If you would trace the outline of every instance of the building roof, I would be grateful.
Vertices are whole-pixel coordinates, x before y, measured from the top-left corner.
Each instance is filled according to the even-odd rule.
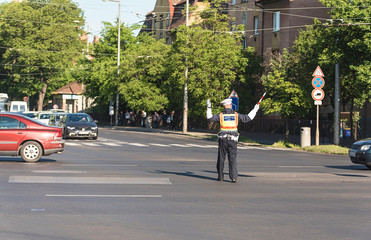
[[[75,82],[77,81],[73,81],[51,93],[53,95],[63,94],[76,95],[82,95],[83,91],[83,85],[79,83]]]

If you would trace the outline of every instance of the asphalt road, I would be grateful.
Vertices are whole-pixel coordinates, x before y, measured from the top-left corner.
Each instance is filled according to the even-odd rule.
[[[37,164],[23,163],[19,157],[0,157],[0,240],[120,240],[124,239],[137,240],[240,239],[265,240],[310,239],[343,240],[370,239],[371,205],[371,172],[362,166],[353,165],[347,156],[342,156],[279,150],[257,146],[240,146],[238,152],[239,179],[236,184],[229,181],[227,171],[224,182],[216,181],[217,142],[171,134],[118,131],[102,129],[98,140],[67,140],[65,151],[62,155],[52,155],[44,158]]]

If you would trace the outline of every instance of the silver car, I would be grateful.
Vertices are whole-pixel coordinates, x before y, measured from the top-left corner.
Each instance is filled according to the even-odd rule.
[[[364,139],[356,142],[354,143],[349,151],[349,155],[352,162],[356,164],[362,164],[371,169],[371,138],[367,138],[369,139]]]

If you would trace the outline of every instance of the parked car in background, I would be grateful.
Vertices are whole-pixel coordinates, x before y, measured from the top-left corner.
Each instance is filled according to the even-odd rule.
[[[38,112],[36,111],[29,111],[27,112],[23,112],[22,115],[26,116],[33,119],[37,120],[38,114]]]
[[[352,162],[358,164],[362,164],[371,169],[371,138],[367,138],[369,139],[365,139],[355,142],[352,146],[349,151],[349,155]]]
[[[66,115],[66,113],[60,112],[56,112],[52,113],[52,114],[49,119],[48,125],[55,126],[60,126],[60,123],[65,115]]]
[[[47,125],[49,124],[49,119],[52,114],[52,112],[46,111],[42,111],[44,112],[39,112],[38,115],[37,120]]]
[[[43,125],[39,122],[19,114],[7,113],[0,113],[0,155],[5,156],[21,156],[24,161],[29,162],[37,162],[42,156],[46,156],[55,153],[62,153],[64,150],[64,141],[62,138],[62,128]]]
[[[91,116],[85,113],[66,113],[59,125],[63,127],[63,137],[66,138],[88,138],[97,139],[98,137],[98,127],[96,123]]]

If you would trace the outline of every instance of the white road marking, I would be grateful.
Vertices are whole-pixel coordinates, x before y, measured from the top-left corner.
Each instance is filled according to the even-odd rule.
[[[140,177],[135,178],[115,177],[71,177],[49,176],[10,176],[8,182],[11,183],[53,183],[76,184],[131,184],[154,185],[170,185],[172,184],[169,178],[138,178]]]
[[[84,171],[76,171],[60,170],[34,170],[31,172],[36,173],[56,173],[71,174],[85,174],[88,172]]]
[[[157,146],[162,147],[171,147],[169,145],[161,144],[153,143],[149,143],[149,145]]]
[[[186,148],[190,147],[190,146],[178,144],[170,144],[171,146],[182,147]]]
[[[148,145],[137,143],[126,143],[129,145],[143,147],[147,147]]]
[[[81,144],[79,143],[69,142],[65,142],[65,145],[70,146],[81,146]]]
[[[101,145],[94,143],[85,142],[81,143],[81,144],[89,146],[99,146]]]
[[[76,167],[135,167],[139,165],[129,164],[61,164],[61,166]]]
[[[80,197],[97,198],[160,198],[163,196],[161,195],[77,195],[59,194],[47,194],[44,196],[49,197]]]
[[[250,149],[264,150],[268,150],[268,149],[260,147],[248,146],[238,146],[238,149],[248,149],[252,150]]]
[[[121,146],[123,145],[115,143],[109,142],[103,142],[102,144],[110,146]]]
[[[185,144],[188,146],[195,147],[204,148],[208,148],[208,147],[204,145],[190,144]]]

